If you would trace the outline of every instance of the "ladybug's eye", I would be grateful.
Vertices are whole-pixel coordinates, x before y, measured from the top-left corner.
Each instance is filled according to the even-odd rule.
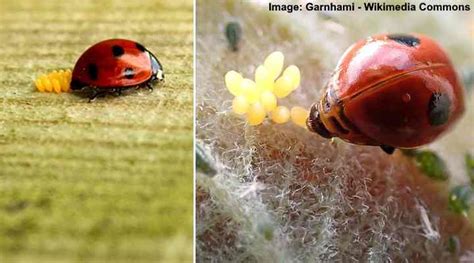
[[[405,34],[391,34],[387,36],[388,38],[397,42],[404,45],[412,47],[416,46],[420,44],[420,39],[415,37],[411,35]]]

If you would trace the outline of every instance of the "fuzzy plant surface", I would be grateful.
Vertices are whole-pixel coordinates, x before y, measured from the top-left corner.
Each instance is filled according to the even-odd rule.
[[[307,108],[321,97],[325,82],[345,49],[357,40],[377,33],[390,32],[417,32],[429,35],[440,42],[452,57],[454,64],[461,69],[472,67],[472,17],[467,13],[333,13],[329,14],[300,12],[290,14],[268,12],[268,7],[258,1],[215,1],[197,0],[197,92],[197,141],[210,157],[206,158],[218,172],[213,177],[203,172],[197,173],[196,232],[197,262],[447,262],[472,259],[474,254],[473,214],[461,215],[448,210],[449,189],[456,185],[469,182],[464,162],[465,153],[474,151],[474,118],[472,94],[466,94],[467,110],[463,118],[453,131],[425,149],[434,150],[445,162],[450,175],[447,180],[434,180],[422,172],[413,158],[398,151],[389,156],[376,147],[352,145],[338,140],[330,141],[290,123],[278,124],[267,121],[258,126],[249,126],[245,119],[232,113],[231,106],[232,95],[225,88],[224,75],[230,70],[235,70],[250,78],[267,55],[276,50],[285,53],[285,65],[295,64],[301,69],[302,85],[280,103],[289,107],[299,105]],[[237,52],[230,49],[224,30],[230,21],[241,25],[241,38]]]
[[[163,1],[91,1],[70,1],[0,0],[0,256],[0,262],[172,262],[192,261],[193,213],[193,138],[193,68],[193,6],[191,0]],[[142,43],[157,56],[163,65],[166,76],[165,82],[156,85],[153,92],[144,89],[119,97],[110,96],[88,103],[88,99],[69,93],[41,93],[36,91],[33,82],[38,76],[59,69],[72,69],[79,56],[92,44],[111,38],[128,38]]]

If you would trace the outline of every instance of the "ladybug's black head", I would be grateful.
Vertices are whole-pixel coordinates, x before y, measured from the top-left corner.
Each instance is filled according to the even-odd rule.
[[[161,64],[158,60],[152,53],[148,52],[150,57],[152,69],[153,78],[157,80],[162,81],[164,80],[164,75],[163,68]]]
[[[332,135],[325,126],[322,122],[320,116],[320,112],[318,108],[318,104],[316,103],[311,107],[310,114],[306,122],[306,124],[309,130],[318,134],[325,138],[330,138],[334,137]]]

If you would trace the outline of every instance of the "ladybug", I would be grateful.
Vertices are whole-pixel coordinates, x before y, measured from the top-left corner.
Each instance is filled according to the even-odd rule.
[[[98,96],[113,93],[120,95],[122,91],[132,87],[136,87],[145,86],[152,90],[151,83],[164,80],[164,75],[162,66],[156,57],[140,43],[131,40],[121,39],[108,39],[95,44],[85,51],[80,57],[76,63],[72,73],[71,88],[74,91],[84,91],[90,94],[89,98],[92,100]]]
[[[345,51],[327,85],[326,91],[320,101],[312,105],[309,116],[306,122],[308,129],[326,138],[337,137],[354,144],[379,146],[390,155],[397,148],[415,148],[432,142],[457,122],[464,111],[464,97],[462,85],[451,62],[444,50],[433,40],[426,36],[418,34],[381,34],[359,41]]]

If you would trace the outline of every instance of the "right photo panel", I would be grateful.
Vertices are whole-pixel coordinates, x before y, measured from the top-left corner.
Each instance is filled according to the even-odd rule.
[[[474,122],[474,7],[470,1],[393,1],[379,2],[320,1],[196,0],[196,103],[196,201],[195,206],[196,262],[474,262]]]

